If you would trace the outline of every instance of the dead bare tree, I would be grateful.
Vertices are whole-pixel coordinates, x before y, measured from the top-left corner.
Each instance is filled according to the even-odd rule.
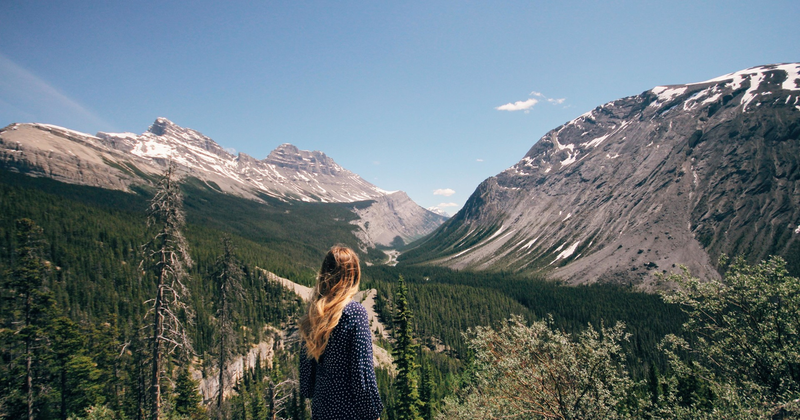
[[[152,367],[150,390],[151,402],[151,419],[158,420],[160,416],[161,404],[161,375],[163,367],[163,357],[181,349],[185,351],[192,351],[191,344],[184,327],[182,318],[190,321],[192,312],[188,304],[189,291],[185,283],[187,276],[186,269],[192,265],[187,243],[182,231],[185,221],[182,205],[183,201],[178,182],[175,178],[175,165],[170,161],[167,168],[157,186],[156,192],[150,203],[148,210],[148,227],[157,227],[158,232],[145,246],[145,259],[142,263],[147,265],[155,279],[156,285],[155,297],[144,303],[151,305],[147,313],[148,324],[152,327]]]
[[[266,398],[270,409],[269,418],[275,420],[289,418],[283,416],[286,414],[287,408],[293,396],[293,392],[298,386],[298,381],[294,379],[290,378],[282,381],[277,384],[274,383],[271,378],[267,378],[269,383]]]

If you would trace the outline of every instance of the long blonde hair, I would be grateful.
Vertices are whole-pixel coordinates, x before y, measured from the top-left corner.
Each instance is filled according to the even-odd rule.
[[[360,282],[361,272],[358,258],[354,251],[346,247],[337,245],[331,248],[323,261],[306,315],[301,318],[299,328],[306,350],[307,356],[319,360],[327,345],[332,331],[338,324],[344,308],[358,291]]]

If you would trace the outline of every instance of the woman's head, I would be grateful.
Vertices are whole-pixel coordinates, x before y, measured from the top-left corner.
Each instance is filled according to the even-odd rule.
[[[300,333],[304,341],[308,356],[318,360],[326,348],[331,333],[338,323],[344,308],[358,291],[361,273],[358,258],[354,251],[346,247],[337,245],[331,248],[324,259],[317,280],[307,314],[300,321]]]
[[[317,284],[315,290],[315,295],[317,299],[330,295],[334,295],[345,294],[352,289],[354,289],[353,294],[358,291],[361,273],[357,255],[350,249],[346,247],[337,245],[331,248],[324,258],[317,280]]]

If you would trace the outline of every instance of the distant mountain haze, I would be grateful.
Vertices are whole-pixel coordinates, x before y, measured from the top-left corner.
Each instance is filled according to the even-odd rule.
[[[353,206],[352,211],[358,215],[356,235],[366,247],[398,245],[397,238],[406,243],[428,234],[442,223],[446,218],[418,206],[405,193],[384,191],[339,165],[320,151],[303,151],[290,144],[282,144],[261,161],[242,153],[233,155],[209,138],[197,131],[179,126],[165,118],[158,118],[144,134],[99,132],[95,136],[47,124],[11,124],[0,131],[0,162],[4,168],[34,176],[46,176],[64,182],[128,191],[134,185],[150,182],[161,173],[169,160],[174,161],[182,174],[204,181],[213,190],[260,201],[263,194],[287,201],[331,203],[364,203]]]
[[[683,264],[695,275],[707,278],[719,277],[716,264],[719,254],[742,255],[755,262],[771,254],[783,255],[796,270],[800,255],[800,80],[800,63],[755,67],[698,83],[659,87],[602,105],[545,134],[516,165],[483,182],[458,213],[400,259],[409,262],[425,262],[459,269],[500,270],[541,273],[575,284],[610,282],[651,287],[656,272],[675,271]]]

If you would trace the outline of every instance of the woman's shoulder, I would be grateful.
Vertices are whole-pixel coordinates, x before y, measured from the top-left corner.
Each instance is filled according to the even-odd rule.
[[[347,304],[343,310],[342,315],[349,319],[356,320],[360,318],[367,319],[367,312],[363,305],[356,301],[352,301]]]

